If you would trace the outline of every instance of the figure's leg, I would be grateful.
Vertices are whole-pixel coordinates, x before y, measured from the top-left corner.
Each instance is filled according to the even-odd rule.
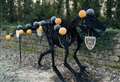
[[[49,53],[51,53],[52,48],[51,45],[53,45],[53,41],[52,41],[51,37],[46,36],[48,37],[47,38],[49,46],[49,50],[45,52],[43,52],[40,56],[38,61],[38,65],[41,66],[41,61],[43,57]],[[40,41],[42,41],[43,36],[41,36]]]
[[[40,40],[40,44],[44,36],[42,35],[39,40]]]
[[[65,56],[64,65],[74,74],[76,81],[77,82],[86,82],[84,81],[83,80],[81,72],[79,73],[75,72],[75,70],[68,64],[67,60],[69,53],[68,54],[69,50],[67,48],[65,52]]]
[[[51,53],[51,52],[50,48],[48,51],[42,53],[39,58],[38,61],[38,65],[41,66],[41,62],[43,57],[49,53]]]
[[[76,73],[73,68],[69,65],[67,61],[69,53],[69,50],[66,46],[65,51],[65,55],[64,64],[73,74],[77,74]]]
[[[79,40],[77,46],[77,47],[74,53],[73,57],[75,60],[80,69],[80,72],[76,73],[75,77],[77,82],[90,82],[86,80],[85,80],[89,75],[89,73],[85,70],[87,66],[81,64],[77,56],[77,53],[81,46],[81,44]]]
[[[84,41],[81,39],[77,39],[77,47],[74,53],[73,57],[75,60],[81,71],[85,71],[86,66],[82,65],[79,60],[77,56],[77,53],[81,46],[81,43]]]
[[[74,53],[73,57],[75,60],[81,71],[84,71],[86,67],[87,66],[82,65],[79,60],[77,56],[77,53],[80,47],[80,45],[78,45],[77,48]]]
[[[53,70],[57,75],[62,82],[66,82],[63,77],[62,75],[57,68],[55,64],[55,63],[54,59],[55,61],[54,56],[54,51],[53,48],[51,52],[52,56],[52,64]]]
[[[81,46],[81,43],[78,39],[78,44],[73,56],[73,57],[75,60],[80,69],[80,72],[78,73],[76,73],[76,79],[80,80],[78,79],[81,79],[78,77],[85,76],[83,77],[88,77],[89,76],[89,72],[87,71],[86,70],[87,66],[81,64],[77,56],[77,53]]]

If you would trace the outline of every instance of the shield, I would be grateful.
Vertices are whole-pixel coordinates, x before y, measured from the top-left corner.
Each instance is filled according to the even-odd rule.
[[[85,36],[85,44],[88,49],[91,50],[95,47],[96,43],[96,37],[92,36]]]

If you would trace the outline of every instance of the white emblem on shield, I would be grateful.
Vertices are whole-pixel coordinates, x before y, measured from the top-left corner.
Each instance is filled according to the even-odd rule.
[[[96,43],[96,37],[92,36],[85,36],[85,44],[88,49],[91,50],[95,47]]]

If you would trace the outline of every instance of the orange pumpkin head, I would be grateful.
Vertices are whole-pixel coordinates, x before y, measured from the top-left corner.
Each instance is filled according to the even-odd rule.
[[[43,30],[42,26],[38,26],[40,27],[35,31],[39,32],[43,32]]]
[[[12,39],[11,35],[6,35],[5,38],[5,40],[10,41]]]
[[[56,18],[55,20],[55,24],[60,25],[62,23],[62,19],[60,18]]]
[[[31,36],[32,34],[32,30],[30,29],[29,28],[26,32],[27,35]]]
[[[84,10],[80,10],[79,14],[80,18],[85,18],[87,15],[86,11]]]
[[[19,35],[19,30],[16,30],[16,37],[19,38],[20,34]]]
[[[67,29],[64,27],[63,27],[59,29],[59,34],[63,36],[64,35],[67,33]]]
[[[26,33],[22,30],[23,29],[19,30],[19,35],[24,35]]]
[[[40,27],[36,30],[38,36],[42,36],[43,31],[44,33],[42,26],[38,26]]]

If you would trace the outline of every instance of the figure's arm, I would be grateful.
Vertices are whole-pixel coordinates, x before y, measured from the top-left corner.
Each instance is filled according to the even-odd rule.
[[[81,20],[82,19],[78,16],[71,22],[71,26],[76,27],[80,24]]]

